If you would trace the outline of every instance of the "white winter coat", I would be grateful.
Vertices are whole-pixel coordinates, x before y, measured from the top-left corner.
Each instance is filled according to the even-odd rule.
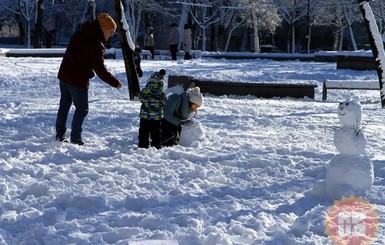
[[[184,29],[183,38],[183,51],[186,52],[190,52],[191,50],[192,43],[191,36],[191,29]]]

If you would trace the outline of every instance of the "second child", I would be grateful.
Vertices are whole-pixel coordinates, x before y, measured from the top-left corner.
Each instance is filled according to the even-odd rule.
[[[154,72],[148,80],[146,86],[141,90],[139,99],[142,104],[140,110],[140,120],[139,133],[138,140],[139,138],[138,148],[148,148],[150,144],[149,138],[151,140],[151,146],[160,149],[162,140],[161,137],[162,132],[161,129],[161,122],[164,116],[163,107],[166,104],[167,96],[164,90],[164,76],[166,72],[163,68],[158,72]]]

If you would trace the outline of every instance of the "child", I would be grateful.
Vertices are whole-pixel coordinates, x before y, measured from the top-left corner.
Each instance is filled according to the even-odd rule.
[[[138,77],[142,77],[143,76],[143,72],[141,68],[141,59],[140,55],[142,51],[139,47],[136,47],[133,53],[135,66],[137,74],[138,74]]]
[[[139,135],[138,137],[139,141],[138,148],[149,148],[149,138],[151,138],[151,146],[152,146],[160,150],[161,146],[161,121],[164,115],[163,107],[167,99],[167,95],[164,91],[164,76],[166,72],[163,68],[158,72],[154,72],[148,80],[146,86],[141,91],[139,97],[142,104],[140,110],[140,120]]]

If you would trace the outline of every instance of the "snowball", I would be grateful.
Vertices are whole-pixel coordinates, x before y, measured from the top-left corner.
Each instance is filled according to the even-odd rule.
[[[306,233],[309,229],[310,225],[310,221],[309,219],[300,217],[301,218],[296,219],[293,223],[291,227],[291,228],[296,236],[301,236]]]
[[[196,121],[191,125],[189,125],[183,126],[181,131],[179,143],[182,146],[188,147],[189,146],[200,146],[199,142],[203,140],[205,137],[205,133],[203,128],[200,122]]]

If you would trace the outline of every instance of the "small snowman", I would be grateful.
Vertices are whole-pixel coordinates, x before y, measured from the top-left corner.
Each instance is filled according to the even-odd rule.
[[[179,143],[182,146],[188,147],[190,146],[195,147],[199,147],[200,143],[205,139],[205,133],[203,128],[200,122],[198,121],[193,120],[191,124],[182,127]]]
[[[339,103],[337,110],[339,120],[342,126],[336,130],[334,134],[334,143],[337,149],[340,153],[333,157],[327,167],[325,180],[321,182],[316,183],[313,189],[313,193],[329,199],[338,199],[344,196],[348,196],[370,189],[372,185],[374,176],[372,163],[365,153],[366,144],[367,142],[362,130],[361,124],[362,108],[357,98],[355,98]]]

